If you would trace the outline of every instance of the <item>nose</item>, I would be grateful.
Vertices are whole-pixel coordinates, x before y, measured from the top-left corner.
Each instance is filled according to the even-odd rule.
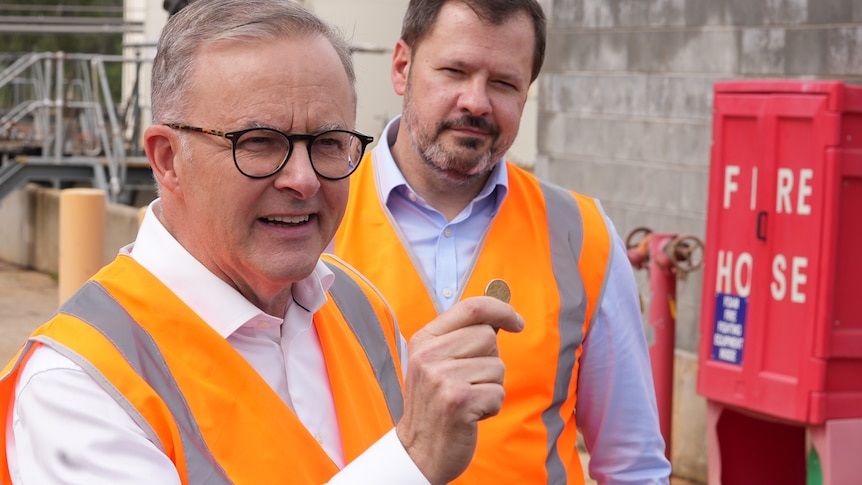
[[[282,190],[289,190],[295,193],[296,196],[302,199],[306,199],[310,198],[316,194],[320,187],[320,181],[312,166],[308,149],[308,142],[305,140],[298,140],[293,142],[293,148],[286,163],[274,177],[274,184],[277,189]]]
[[[474,116],[482,116],[491,112],[491,101],[488,92],[487,80],[480,76],[473,77],[465,84],[464,89],[459,98],[459,108],[468,112]]]

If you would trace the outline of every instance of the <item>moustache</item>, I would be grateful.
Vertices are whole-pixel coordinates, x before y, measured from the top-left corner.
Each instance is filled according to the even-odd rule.
[[[486,120],[485,118],[466,115],[454,120],[445,121],[440,124],[439,132],[449,129],[456,128],[473,128],[481,130],[495,136],[499,133],[499,128],[494,124]]]

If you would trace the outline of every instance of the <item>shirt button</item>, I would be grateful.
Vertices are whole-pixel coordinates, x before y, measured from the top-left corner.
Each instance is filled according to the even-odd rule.
[[[321,434],[319,433],[318,433],[314,435],[314,437],[319,444],[323,444],[323,438]]]
[[[451,229],[448,227],[446,227],[443,232],[443,235],[447,238],[451,237]]]
[[[451,298],[453,293],[451,289],[447,288],[443,289],[442,293],[445,298]]]
[[[417,201],[417,197],[415,193],[411,192],[408,195],[408,199],[412,201],[412,202],[416,202]]]
[[[256,322],[256,328],[260,330],[266,330],[270,328],[270,323],[264,320],[261,320]]]

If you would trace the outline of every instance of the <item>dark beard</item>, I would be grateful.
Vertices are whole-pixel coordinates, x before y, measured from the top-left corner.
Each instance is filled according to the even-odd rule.
[[[491,161],[500,158],[491,151],[480,152],[483,142],[479,139],[468,137],[458,137],[454,149],[448,148],[439,141],[442,134],[448,129],[465,127],[476,128],[492,134],[492,146],[497,140],[499,129],[483,118],[466,115],[458,119],[446,121],[439,123],[432,139],[426,140],[419,140],[411,129],[410,136],[411,142],[422,160],[426,167],[441,175],[448,183],[458,186],[469,185],[476,180],[487,176],[496,164]],[[463,150],[470,153],[458,153]]]

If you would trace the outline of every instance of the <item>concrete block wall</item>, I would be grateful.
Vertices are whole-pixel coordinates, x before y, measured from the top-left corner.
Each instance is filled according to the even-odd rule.
[[[623,239],[638,226],[666,233],[689,233],[704,239],[711,139],[712,85],[717,80],[751,78],[797,78],[842,80],[852,84],[862,84],[862,3],[857,0],[554,0],[542,2],[550,20],[547,56],[539,83],[536,174],[600,199]],[[677,348],[672,460],[676,474],[706,482],[704,402],[695,392],[702,280],[699,271],[678,283]],[[650,298],[646,272],[638,272],[639,285],[646,301]]]
[[[59,190],[32,185],[28,185],[17,190],[0,201],[0,227],[2,231],[0,238],[0,260],[53,275],[57,275],[59,266]],[[138,226],[139,208],[120,204],[106,203],[105,235],[103,253],[105,265],[115,258],[120,248],[134,241]]]

